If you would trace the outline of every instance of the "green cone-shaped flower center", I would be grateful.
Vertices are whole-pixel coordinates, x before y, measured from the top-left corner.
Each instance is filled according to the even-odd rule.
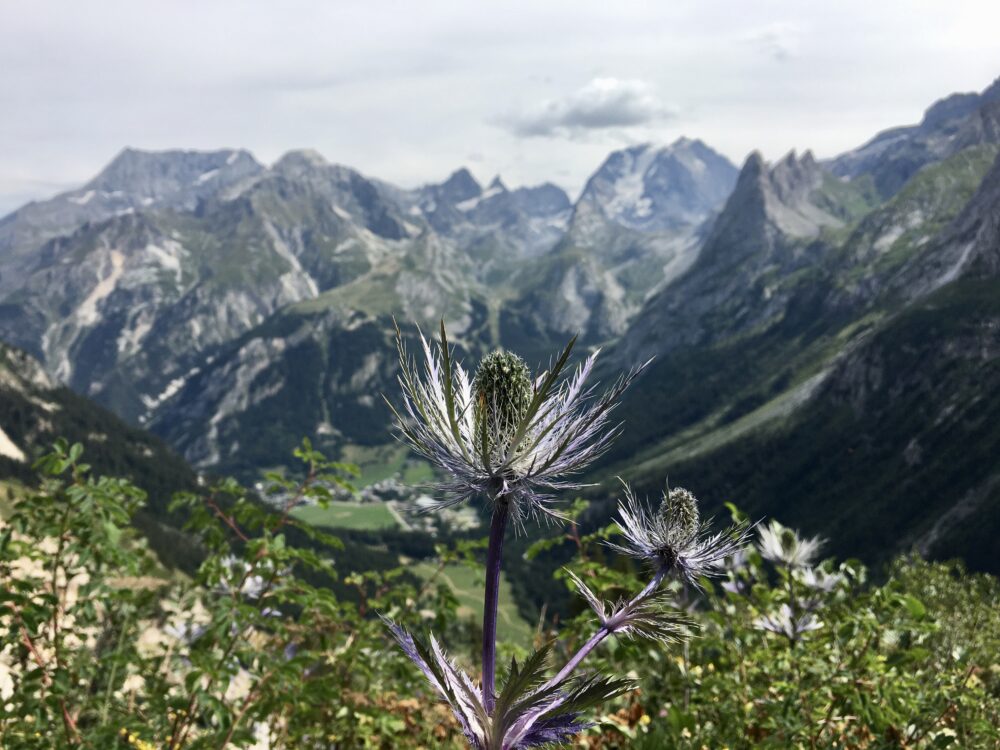
[[[522,359],[516,355],[502,350],[497,350],[486,356],[481,362],[476,372],[472,386],[474,402],[474,418],[477,445],[493,460],[507,451],[518,427],[530,406],[533,396],[533,389],[530,371]]]
[[[799,541],[794,531],[787,528],[783,528],[780,537],[780,541],[782,550],[786,555],[790,555],[795,552],[796,548],[798,547]]]
[[[669,538],[673,544],[685,544],[693,539],[697,535],[700,519],[696,497],[688,490],[681,488],[675,488],[664,494],[662,503],[659,512]]]

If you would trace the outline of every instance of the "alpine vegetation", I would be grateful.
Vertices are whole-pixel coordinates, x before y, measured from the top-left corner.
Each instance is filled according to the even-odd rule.
[[[538,649],[521,666],[513,659],[499,690],[496,686],[496,625],[502,548],[509,521],[521,528],[527,519],[563,518],[552,505],[552,492],[580,486],[572,477],[607,449],[620,428],[608,422],[620,396],[644,366],[623,375],[600,397],[588,382],[598,353],[591,354],[570,377],[562,377],[575,340],[571,341],[546,372],[533,377],[523,360],[510,352],[496,351],[484,357],[472,378],[453,358],[442,323],[440,342],[435,349],[420,335],[424,358],[422,369],[412,362],[398,334],[404,409],[394,412],[402,438],[443,472],[438,508],[483,495],[493,508],[487,552],[483,619],[482,682],[479,686],[449,658],[433,635],[427,646],[393,622],[386,621],[397,642],[452,709],[470,746],[479,750],[511,750],[565,742],[590,724],[581,716],[587,708],[634,688],[631,680],[597,675],[577,675],[576,668],[609,635],[647,638],[673,644],[687,636],[690,623],[682,614],[666,609],[667,593],[659,587],[669,575],[694,583],[699,576],[711,574],[743,543],[746,527],[710,537],[700,522],[695,497],[682,489],[666,494],[660,514],[643,513],[628,488],[618,524],[629,544],[615,549],[655,562],[650,582],[633,599],[610,604],[602,601],[578,577],[568,574],[599,619],[599,629],[552,678],[545,679],[549,648]]]
[[[824,542],[820,537],[806,538],[773,519],[769,525],[759,530],[757,549],[762,559],[770,561],[776,569],[783,585],[785,598],[775,610],[762,612],[753,622],[755,628],[785,637],[793,647],[807,634],[825,626],[818,614],[832,599],[847,580],[843,574],[826,570],[821,567],[813,567],[813,563]],[[730,590],[745,594],[745,589],[732,588]]]

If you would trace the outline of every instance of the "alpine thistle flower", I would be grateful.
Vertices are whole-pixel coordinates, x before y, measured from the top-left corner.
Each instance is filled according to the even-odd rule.
[[[421,333],[420,338],[424,358],[422,371],[408,356],[401,334],[397,330],[403,410],[393,409],[399,431],[413,449],[443,471],[445,478],[438,488],[444,495],[431,509],[459,503],[480,494],[494,501],[507,501],[516,524],[532,515],[560,516],[550,505],[552,492],[582,486],[566,478],[580,471],[607,450],[620,428],[608,425],[611,413],[625,389],[646,365],[641,365],[621,377],[599,398],[586,382],[592,372],[598,352],[591,353],[571,377],[560,380],[574,345],[575,337],[545,373],[533,378],[525,363],[514,354],[497,350],[483,359],[473,378],[453,359],[442,322],[440,342],[434,351]]]
[[[548,370],[534,379],[525,363],[514,354],[498,350],[484,358],[473,378],[452,358],[443,321],[436,353],[420,333],[424,359],[423,373],[409,358],[398,327],[397,336],[404,407],[401,413],[391,405],[399,431],[412,448],[440,469],[446,477],[438,487],[445,495],[431,508],[448,506],[481,494],[493,503],[487,552],[483,618],[482,660],[483,676],[479,702],[482,722],[496,726],[507,707],[503,706],[504,694],[496,695],[496,631],[502,551],[508,518],[521,525],[527,516],[560,516],[550,505],[552,491],[581,486],[566,477],[582,470],[608,448],[620,427],[607,427],[610,415],[622,392],[646,365],[638,367],[622,377],[599,399],[585,383],[594,366],[597,351],[586,359],[571,378],[559,380],[575,342],[575,337]],[[402,646],[438,688],[449,673],[442,655],[437,675],[429,659],[421,655],[413,639],[393,631]],[[480,735],[470,729],[465,733],[474,747],[506,748],[535,746],[523,739],[505,744],[484,744]],[[553,691],[551,707],[566,705],[567,698],[559,698],[568,682],[561,680],[544,684],[539,691]],[[547,729],[548,743],[560,736],[557,722]],[[457,698],[468,692],[465,683]],[[545,703],[540,696],[535,696],[537,705]]]
[[[827,594],[836,590],[846,579],[841,573],[835,572],[830,573],[820,568],[803,568],[798,573],[797,579],[807,588],[815,592]]]
[[[820,537],[806,538],[798,536],[795,531],[784,526],[773,519],[768,526],[759,529],[759,540],[757,545],[762,557],[775,563],[782,564],[792,568],[803,567],[810,565],[818,553],[824,542]]]
[[[797,642],[803,634],[822,628],[824,624],[812,614],[807,612],[797,614],[794,609],[787,604],[782,604],[779,610],[776,614],[762,616],[754,621],[754,625],[760,629],[784,636],[792,643]]]
[[[625,500],[619,504],[620,519],[617,523],[625,540],[622,544],[608,543],[609,548],[648,563],[659,576],[672,575],[696,588],[700,588],[700,577],[720,574],[726,558],[736,554],[746,542],[750,531],[750,525],[738,522],[719,534],[709,533],[710,522],[701,523],[695,496],[681,487],[664,492],[660,507],[656,512],[637,499],[629,487],[625,485]]]

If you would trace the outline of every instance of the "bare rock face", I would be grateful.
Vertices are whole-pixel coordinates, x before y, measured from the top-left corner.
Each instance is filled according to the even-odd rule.
[[[649,298],[622,339],[620,348],[632,364],[683,346],[708,344],[780,320],[796,290],[793,284],[782,283],[818,262],[814,243],[824,230],[842,228],[852,215],[857,196],[851,187],[840,182],[816,162],[810,151],[798,157],[793,151],[771,168],[756,151],[747,158],[733,191],[719,215],[715,219],[692,265],[683,273],[663,286]]]
[[[539,353],[576,334],[588,345],[606,342],[622,335],[650,295],[681,276],[694,262],[708,225],[732,189],[738,170],[727,160],[700,141],[683,138],[661,149],[647,143],[612,153],[588,181],[574,208],[563,238],[548,253],[523,266],[513,277],[518,295],[500,311],[502,337],[533,353]]]

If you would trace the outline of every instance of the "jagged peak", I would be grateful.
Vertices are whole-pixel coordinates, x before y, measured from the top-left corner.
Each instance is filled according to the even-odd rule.
[[[741,169],[740,176],[737,182],[742,182],[745,176],[751,176],[758,177],[767,171],[767,164],[761,152],[755,149],[747,156]]]
[[[481,195],[484,189],[467,168],[463,166],[455,171],[442,183],[436,187],[454,201],[461,201],[475,198]]]
[[[788,153],[777,162],[775,169],[782,165],[791,166],[798,164],[798,159],[795,148],[792,148]]]
[[[800,155],[793,149],[770,167],[759,152],[754,151],[747,157],[730,200],[723,213],[728,215],[726,225],[748,226],[756,222],[767,222],[788,236],[807,237],[815,235],[822,226],[838,225],[841,220],[811,202],[815,191],[822,186],[824,170],[809,149]]]
[[[793,148],[773,166],[770,172],[773,178],[786,179],[790,176],[796,175],[813,177],[823,169],[815,158],[811,150],[804,151],[801,155]]]
[[[462,166],[451,173],[447,179],[443,184],[456,183],[456,182],[471,183],[479,187],[479,183],[478,182],[467,167]]]
[[[759,151],[754,150],[746,158],[737,177],[736,183],[730,196],[723,210],[724,214],[741,205],[746,206],[748,201],[757,206],[763,208],[765,194],[768,190],[770,178],[767,162]]]
[[[499,174],[496,174],[493,178],[488,185],[487,190],[499,190],[507,193],[508,189],[502,180]]]

